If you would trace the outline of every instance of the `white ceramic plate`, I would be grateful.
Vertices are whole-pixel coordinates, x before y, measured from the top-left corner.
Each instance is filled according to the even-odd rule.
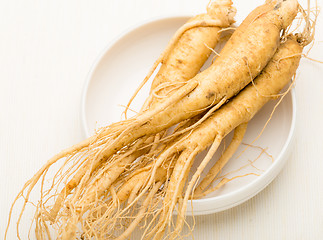
[[[173,34],[188,18],[187,16],[162,18],[146,22],[129,30],[107,46],[94,64],[87,78],[83,93],[81,114],[85,135],[90,136],[96,128],[121,120],[121,114],[129,98],[147,73],[152,64],[157,58]],[[296,107],[294,91],[290,92],[278,107],[268,125],[259,139],[252,144],[256,147],[249,147],[244,153],[240,155],[246,146],[242,144],[237,152],[223,170],[222,175],[231,172],[226,178],[230,178],[254,172],[260,176],[252,175],[236,178],[225,185],[219,190],[199,200],[194,200],[192,205],[190,205],[187,214],[201,215],[221,211],[237,205],[249,199],[267,186],[276,176],[282,168],[289,155],[295,126],[296,114]],[[251,143],[258,135],[268,119],[276,102],[270,102],[259,112],[249,124],[243,143]],[[141,92],[132,105],[132,109],[138,110],[148,95],[150,83],[148,83]],[[260,147],[264,149],[273,159],[264,153],[252,164],[249,162],[256,159],[262,151]],[[231,136],[229,135],[224,142],[228,143]],[[217,159],[218,155],[214,157],[214,161]],[[197,160],[201,158],[202,153]]]

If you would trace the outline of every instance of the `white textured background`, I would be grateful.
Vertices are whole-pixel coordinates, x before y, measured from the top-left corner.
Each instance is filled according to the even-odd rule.
[[[76,0],[58,0],[54,1],[36,0],[0,0],[0,165],[0,239],[3,237],[9,209],[11,202],[22,186],[43,164],[51,156],[66,147],[78,142],[84,138],[79,116],[82,87],[86,76],[93,62],[103,48],[116,36],[135,24],[157,16],[180,14],[191,14],[203,12],[208,1],[180,0],[98,0],[94,1]],[[194,234],[195,239],[307,239],[316,240],[323,239],[323,99],[323,65],[304,59],[301,64],[296,87],[298,118],[296,141],[292,155],[278,177],[264,190],[255,197],[240,206],[220,213],[196,218]],[[323,19],[321,14],[317,25],[316,42],[309,56],[313,58],[323,60]],[[257,5],[257,1],[246,1],[235,1],[239,16],[244,16]],[[8,240],[16,239],[15,224],[11,224]]]

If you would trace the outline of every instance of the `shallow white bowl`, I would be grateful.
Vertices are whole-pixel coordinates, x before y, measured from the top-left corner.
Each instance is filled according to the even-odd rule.
[[[121,105],[125,106],[136,88],[143,79],[152,65],[177,29],[187,20],[189,16],[178,16],[161,18],[146,22],[129,30],[117,38],[105,48],[92,67],[86,80],[82,100],[81,118],[86,136],[90,136],[96,128],[121,120],[121,114],[124,109]],[[270,115],[275,104],[274,100],[267,104],[254,118],[249,124],[248,129],[243,142],[255,145],[242,152],[247,146],[242,144],[236,153],[222,171],[222,175],[236,171],[226,176],[229,178],[254,172],[260,176],[252,175],[237,178],[224,185],[221,189],[198,200],[193,200],[188,209],[186,214],[202,215],[216,212],[231,208],[251,198],[268,185],[277,175],[288,158],[293,140],[296,116],[296,109],[295,94],[293,90],[284,97],[284,99],[278,107],[269,123],[260,137],[253,142],[263,128]],[[142,90],[131,106],[132,109],[138,110],[148,95],[150,83],[148,83]],[[228,143],[232,136],[228,135],[224,142]],[[261,148],[266,149],[267,154],[261,154]],[[205,152],[198,156],[196,165]],[[218,158],[219,153],[214,158],[214,162]],[[257,159],[253,164],[249,162]],[[273,160],[268,155],[272,156]]]

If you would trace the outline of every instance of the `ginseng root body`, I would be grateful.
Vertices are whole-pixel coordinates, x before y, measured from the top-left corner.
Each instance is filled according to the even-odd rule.
[[[247,124],[266,102],[277,97],[282,88],[286,86],[296,71],[304,45],[302,35],[286,35],[285,31],[298,13],[299,6],[296,0],[276,0],[270,1],[251,12],[233,34],[212,64],[204,72],[199,70],[211,53],[211,49],[218,43],[222,27],[230,27],[235,11],[230,0],[219,0],[209,5],[207,14],[195,16],[179,30],[154,65],[143,83],[150,77],[159,64],[161,66],[154,79],[149,96],[141,110],[133,117],[100,129],[95,135],[53,157],[26,184],[15,200],[23,196],[26,200],[23,207],[23,212],[30,195],[37,182],[41,182],[41,199],[36,205],[35,221],[36,225],[36,235],[38,239],[50,239],[48,228],[50,223],[57,232],[59,239],[128,239],[141,222],[144,226],[142,236],[149,239],[174,239],[178,238],[185,222],[185,212],[190,199],[203,196],[210,188],[213,181],[238,147],[246,131]],[[218,148],[223,138],[233,130],[235,133],[232,141],[204,179],[199,182],[202,173]],[[205,157],[189,179],[189,174],[196,155],[210,146]],[[60,160],[62,164],[52,178],[50,187],[45,188],[46,176],[52,165],[59,164]],[[178,214],[174,223],[172,214],[176,208]],[[20,225],[21,214],[16,225]],[[141,89],[140,85],[133,97]]]

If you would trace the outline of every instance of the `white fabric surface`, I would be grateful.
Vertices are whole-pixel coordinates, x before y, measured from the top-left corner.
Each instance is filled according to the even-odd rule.
[[[129,27],[156,16],[203,12],[208,1],[180,0],[99,0],[95,1],[75,0],[64,1],[18,0],[14,1],[2,0],[0,4],[0,70],[1,74],[0,103],[0,238],[3,238],[10,205],[23,184],[55,153],[83,139],[83,131],[80,120],[80,104],[82,88],[86,75],[95,59],[109,41]],[[296,133],[296,143],[293,149],[293,153],[282,171],[272,183],[255,197],[239,206],[216,214],[197,217],[194,232],[195,239],[249,239],[307,239],[316,240],[323,239],[323,139],[323,106],[323,65],[303,58],[299,70],[296,86],[298,119]],[[322,13],[317,24],[316,41],[309,57],[323,61],[323,22]],[[259,3],[255,0],[234,2],[240,16],[244,16]],[[17,213],[16,211],[8,235],[9,240],[16,239],[15,224]],[[24,222],[20,229],[25,230],[30,226]],[[32,211],[26,211],[27,219],[32,217]],[[318,2],[323,7],[323,2]]]

